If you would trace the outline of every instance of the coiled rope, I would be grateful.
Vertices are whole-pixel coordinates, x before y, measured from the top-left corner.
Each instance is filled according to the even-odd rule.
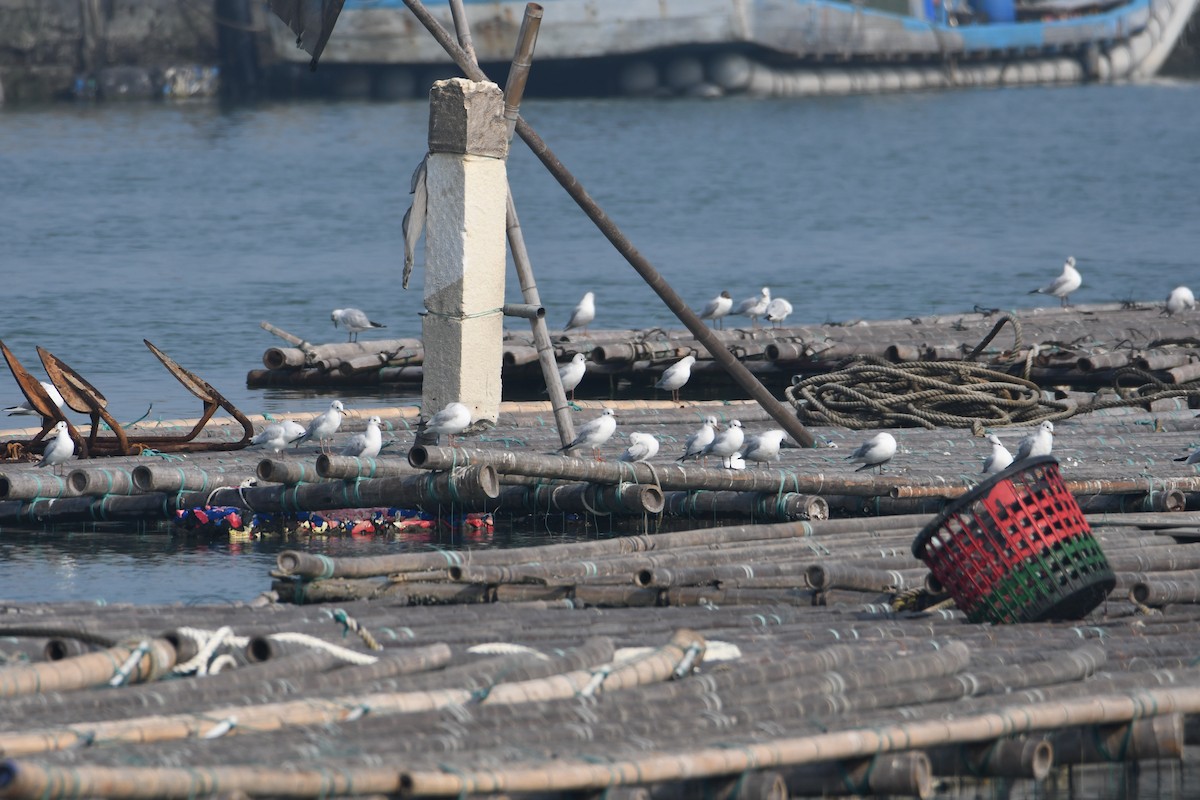
[[[1045,398],[1040,387],[1032,381],[965,361],[915,362],[897,365],[872,356],[863,356],[832,372],[795,381],[784,393],[804,423],[837,424],[854,430],[886,427],[971,428],[980,436],[986,428],[1035,424],[1045,420],[1055,421],[1104,409],[1131,406],[1148,407],[1153,401],[1181,397],[1200,398],[1200,384],[1166,385],[1147,372],[1127,367],[1115,373],[1117,396],[1078,405]],[[1142,382],[1138,386],[1120,385],[1131,376]]]

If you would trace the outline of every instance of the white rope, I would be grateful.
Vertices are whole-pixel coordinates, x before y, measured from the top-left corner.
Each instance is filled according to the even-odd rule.
[[[233,648],[244,648],[250,641],[250,637],[234,635],[229,625],[215,631],[184,626],[176,629],[176,634],[188,639],[199,647],[197,654],[191,659],[174,667],[173,672],[177,674],[189,674],[194,672],[201,675],[209,674],[209,662],[218,647],[224,643]]]
[[[208,671],[208,675],[217,675],[226,667],[238,667],[238,662],[229,652],[216,657],[209,666]]]
[[[271,634],[268,638],[275,641],[288,642],[298,644],[327,652],[336,657],[355,665],[367,665],[376,663],[379,659],[375,656],[363,653],[340,646],[310,635],[296,632],[283,632],[281,633]]]

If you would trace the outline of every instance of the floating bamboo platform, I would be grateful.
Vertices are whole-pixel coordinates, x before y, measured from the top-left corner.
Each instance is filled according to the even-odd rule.
[[[0,463],[0,524],[30,527],[76,523],[154,525],[179,519],[193,509],[235,509],[239,531],[268,534],[305,515],[362,509],[367,517],[383,510],[390,521],[486,515],[499,527],[643,532],[734,522],[764,522],[936,512],[981,481],[980,467],[991,445],[966,429],[891,428],[900,450],[882,472],[856,472],[846,458],[871,433],[819,425],[811,426],[818,447],[783,447],[777,460],[737,470],[724,469],[719,458],[680,462],[685,440],[708,415],[724,424],[738,418],[749,436],[775,426],[764,411],[751,402],[576,401],[571,412],[579,423],[615,408],[619,430],[593,460],[591,454],[559,455],[554,417],[546,402],[504,403],[497,426],[442,444],[414,446],[417,406],[357,408],[333,440],[334,451],[373,415],[384,419],[385,448],[374,460],[325,454],[309,443],[277,454],[248,449],[215,453],[164,454],[71,460],[56,473],[23,460]],[[1151,411],[1127,403],[1058,420],[1054,451],[1070,490],[1086,512],[1200,510],[1200,473],[1175,460],[1200,447],[1200,424],[1185,395],[1150,402]],[[619,461],[633,431],[652,433],[662,443],[658,455],[644,464]],[[1013,451],[1030,426],[992,428]],[[1068,406],[1093,403],[1094,394],[1073,393],[1059,402]],[[218,419],[209,425],[204,436],[238,435]],[[314,412],[294,418],[305,423]]]
[[[1200,575],[1199,514],[1142,513],[1088,517],[1120,581],[1108,600],[1082,621],[1013,625],[973,625],[931,588],[909,545],[929,515],[749,525],[505,550],[330,559],[297,551],[281,553],[273,591],[297,602],[279,603],[270,592],[247,604],[169,607],[4,604],[0,640],[0,797],[392,796],[435,797],[494,795],[564,798],[599,792],[660,797],[781,798],[826,795],[974,797],[999,791],[1010,797],[1117,797],[1147,780],[1159,791],[1182,783],[1188,750],[1200,731],[1200,670],[1195,664]],[[359,592],[368,581],[384,591]]]
[[[444,442],[415,442],[418,407],[351,408],[332,451],[375,415],[383,419],[385,448],[374,460],[339,457],[307,444],[276,454],[250,450],[73,460],[57,473],[18,460],[0,466],[0,525],[34,528],[61,525],[182,526],[203,516],[208,533],[267,536],[325,516],[365,535],[395,536],[395,553],[367,558],[328,558],[298,548],[284,552],[253,603],[159,607],[0,603],[0,797],[372,796],[572,798],[602,792],[642,800],[714,796],[731,800],[784,800],[787,796],[1126,797],[1152,775],[1156,795],[1178,793],[1200,730],[1200,669],[1195,664],[1200,607],[1200,472],[1176,460],[1200,447],[1195,389],[1165,373],[1192,362],[1148,360],[1190,347],[1174,321],[1144,309],[1065,312],[1045,310],[1037,349],[1020,339],[986,363],[1031,385],[1001,390],[1034,410],[968,425],[887,425],[900,450],[881,472],[856,472],[846,456],[872,433],[808,419],[817,447],[784,447],[777,460],[730,471],[718,461],[679,461],[687,437],[710,415],[754,434],[776,426],[758,405],[740,400],[578,399],[570,410],[580,423],[612,407],[619,429],[597,454],[562,455],[548,402],[506,402],[495,426]],[[1115,588],[1084,620],[1014,624],[971,623],[913,553],[913,540],[948,504],[980,483],[988,429],[1014,450],[1037,416],[1056,420],[1054,456],[1115,578]],[[431,518],[574,534],[523,548],[434,549],[406,543],[404,525]],[[928,358],[955,331],[971,349],[996,328],[996,314],[882,325],[885,337],[844,326],[848,348],[885,338]],[[1139,315],[1147,350],[1093,349],[1059,373],[1126,369],[1124,383],[1037,385],[1084,342],[1119,331],[1121,314]],[[645,464],[618,460],[634,430],[656,435],[661,451]],[[619,339],[593,345],[608,359],[655,363]],[[202,436],[240,436],[218,417]],[[902,349],[867,366],[905,363]],[[416,344],[395,345],[416,359]]]
[[[1128,303],[1010,310],[988,309],[891,321],[854,321],[790,327],[750,327],[747,320],[729,316],[726,328],[713,333],[767,386],[779,394],[797,375],[803,378],[830,372],[854,356],[872,356],[896,364],[961,360],[974,354],[974,362],[1043,384],[1092,390],[1111,386],[1137,370],[1166,385],[1175,386],[1200,379],[1200,345],[1196,341],[1193,321],[1185,316],[1163,317],[1160,303]],[[684,399],[742,398],[746,397],[689,332],[681,329],[650,328],[645,330],[600,330],[552,334],[555,357],[562,364],[580,352],[588,356],[588,372],[574,394],[578,398],[614,400],[655,396],[654,384],[665,368],[687,354],[697,357],[692,378],[682,391]],[[419,339],[383,339],[374,341],[267,348],[263,356],[263,368],[248,372],[249,387],[307,386],[336,389],[383,385],[420,394],[425,352]],[[514,330],[507,331],[502,356],[505,399],[537,399],[545,389],[531,332]]]

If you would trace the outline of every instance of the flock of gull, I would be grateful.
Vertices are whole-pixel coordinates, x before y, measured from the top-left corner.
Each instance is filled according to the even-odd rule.
[[[711,415],[688,437],[678,461],[717,459],[727,469],[744,469],[747,462],[766,463],[778,459],[781,447],[794,446],[782,430],[774,429],[748,435],[736,418],[723,428]],[[316,443],[327,453],[347,411],[341,400],[333,400],[328,409],[304,426],[290,420],[271,423],[251,439],[250,445],[277,453],[307,441]],[[773,296],[765,285],[759,293],[735,304],[729,291],[721,291],[696,314],[720,328],[728,316],[746,316],[756,328],[761,318],[779,327],[794,310],[790,301]],[[1027,458],[1051,454],[1055,426],[1047,420],[1020,441],[1014,457],[995,434],[986,435],[992,449],[983,462],[982,473],[997,473]],[[601,415],[581,425],[574,440],[557,451],[571,454],[590,450],[595,456],[616,432],[617,422],[614,410],[606,408]],[[448,436],[453,447],[453,437],[466,431],[473,422],[469,407],[454,401],[420,424],[420,432]],[[846,460],[860,464],[858,471],[875,468],[880,471],[897,453],[897,442],[891,434],[882,431],[860,445]],[[374,459],[384,446],[381,417],[371,416],[364,431],[354,434],[338,451],[339,455]],[[57,467],[72,458],[75,448],[64,421],[55,424],[37,467]],[[1067,308],[1069,296],[1083,285],[1074,257],[1067,257],[1060,275],[1048,284],[1030,291],[1055,297]],[[353,343],[362,332],[386,327],[355,307],[332,310],[332,324],[345,330]],[[654,388],[671,393],[674,402],[690,378],[696,357],[688,354],[664,370]],[[631,432],[621,462],[647,461],[659,455],[660,443],[651,433]],[[595,292],[588,291],[575,307],[563,331],[586,331],[596,317]],[[574,399],[574,392],[587,373],[587,358],[578,352],[558,370],[563,389]],[[1170,292],[1162,313],[1173,316],[1195,308],[1195,297],[1189,288],[1181,285]],[[37,415],[27,403],[5,409],[11,415]],[[61,410],[63,399],[52,383],[40,383]],[[1200,463],[1200,449],[1190,455],[1176,459],[1189,465]]]

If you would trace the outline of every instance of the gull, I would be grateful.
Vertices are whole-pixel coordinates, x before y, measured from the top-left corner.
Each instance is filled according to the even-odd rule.
[[[878,467],[881,474],[883,470],[883,465],[891,460],[897,449],[897,442],[891,434],[886,432],[880,432],[859,446],[847,459],[853,462],[861,462],[862,466],[854,471],[861,471],[874,467]]]
[[[375,458],[379,453],[382,447],[382,439],[380,427],[382,423],[380,416],[373,416],[368,419],[366,432],[357,433],[349,440],[339,453],[344,456],[351,456],[357,458]]]
[[[728,291],[722,290],[720,294],[708,302],[699,315],[700,319],[705,320],[713,320],[716,327],[723,327],[723,318],[729,314],[732,308],[733,301],[731,296]]]
[[[618,460],[625,462],[642,462],[650,459],[657,455],[660,446],[657,438],[650,433],[634,432],[629,435],[629,445]]]
[[[285,420],[278,423],[273,423],[265,427],[262,431],[250,439],[249,446],[254,447],[262,447],[275,453],[281,452],[288,444],[304,434],[306,428],[291,420]]]
[[[1076,262],[1074,256],[1069,256],[1064,264],[1062,273],[1054,281],[1047,285],[1029,292],[1030,294],[1039,293],[1052,295],[1060,299],[1062,307],[1066,308],[1069,294],[1080,288],[1082,281],[1081,275],[1075,266]]]
[[[1187,286],[1180,286],[1173,289],[1166,301],[1164,312],[1168,317],[1186,310],[1194,309],[1195,305],[1195,298],[1192,291]]]
[[[570,319],[564,329],[564,332],[579,328],[586,334],[588,327],[595,317],[595,310],[594,293],[589,290],[583,297],[579,303],[575,306]]]
[[[688,437],[685,443],[685,453],[676,461],[681,461],[700,456],[701,452],[712,442],[719,427],[716,417],[708,415],[699,429]]]
[[[371,321],[363,310],[355,308],[334,309],[331,314],[331,318],[335,327],[340,324],[348,333],[348,341],[357,341],[358,333],[367,330],[386,327],[385,325]]]
[[[697,359],[689,354],[665,370],[655,385],[655,389],[671,390],[673,402],[679,402],[679,390],[689,381],[692,366]]]
[[[590,447],[593,451],[593,455],[599,460],[598,453],[599,448],[612,436],[616,429],[615,412],[611,409],[605,409],[601,415],[589,421],[580,427],[574,440],[570,443],[560,448],[555,452],[562,452],[586,447]]]
[[[75,444],[69,435],[66,422],[59,420],[53,428],[54,436],[48,441],[43,451],[42,457],[36,466],[40,468],[48,466],[54,467],[57,475],[57,467],[70,459],[74,453]]]
[[[996,435],[990,433],[985,437],[992,445],[991,453],[983,461],[982,474],[992,474],[1000,472],[1009,467],[1013,462],[1013,456],[1007,449]]]
[[[786,434],[782,429],[772,429],[767,431],[748,437],[740,454],[744,460],[758,462],[769,462],[778,459],[781,444]]]
[[[568,392],[572,401],[574,400],[574,391],[586,374],[587,366],[585,354],[580,352],[575,354],[571,360],[558,369],[560,381],[565,392]]]
[[[333,400],[330,405],[329,409],[311,420],[303,433],[290,441],[297,446],[301,441],[314,440],[318,442],[322,450],[340,426],[345,409],[343,403],[339,400]]]
[[[733,419],[725,430],[718,433],[711,442],[700,451],[699,456],[704,457],[711,455],[715,455],[721,458],[723,465],[728,467],[730,457],[741,449],[744,442],[744,430],[740,421]]]
[[[1182,462],[1186,465],[1192,465],[1200,462],[1200,449],[1196,449],[1190,455],[1179,457],[1172,460]]]
[[[39,381],[39,383],[56,407],[62,410],[64,401],[60,393],[54,385],[45,381]],[[34,410],[28,400],[18,405],[4,409],[10,415],[18,415],[41,416],[38,412]]]
[[[461,402],[451,402],[419,427],[421,431],[448,435],[451,447],[453,447],[453,436],[463,432],[471,425],[472,417],[470,409]]]
[[[758,324],[757,319],[765,314],[771,299],[769,287],[762,287],[760,295],[743,300],[732,313],[750,317],[755,328]]]
[[[1014,463],[1022,461],[1028,458],[1050,455],[1053,447],[1054,424],[1050,421],[1045,419],[1036,430],[1026,436],[1019,442],[1018,449],[1014,459]]]
[[[744,470],[746,467],[746,463],[743,456],[740,452],[735,452],[727,459],[723,465],[728,469],[735,470]]]
[[[773,324],[780,325],[793,310],[792,304],[787,300],[783,298],[775,298],[770,301],[765,312],[766,319]]]

